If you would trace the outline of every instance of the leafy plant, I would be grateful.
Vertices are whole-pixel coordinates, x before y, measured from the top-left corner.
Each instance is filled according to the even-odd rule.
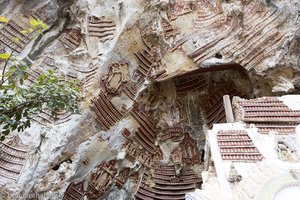
[[[54,118],[57,117],[57,113],[62,110],[69,111],[73,113],[79,113],[79,101],[80,89],[78,86],[78,81],[67,81],[62,77],[55,75],[53,71],[49,70],[46,73],[41,75],[37,78],[36,82],[28,86],[23,83],[29,77],[26,71],[29,67],[23,62],[14,57],[13,53],[6,53],[0,54],[0,59],[5,61],[3,66],[2,73],[0,77],[0,128],[2,128],[0,135],[0,139],[4,140],[6,135],[7,135],[12,131],[17,130],[18,132],[22,131],[28,127],[30,127],[33,117],[41,112],[45,109],[50,109]],[[31,20],[30,23],[32,29],[41,31],[49,28],[40,20]],[[5,17],[0,16],[0,22],[8,23]]]
[[[8,19],[2,16],[0,16],[0,22],[7,23],[8,23]]]
[[[38,20],[34,19],[31,19],[30,22],[31,27],[33,28],[32,31],[33,29],[40,30],[47,30],[49,28],[45,23],[44,24],[42,20],[36,19]]]

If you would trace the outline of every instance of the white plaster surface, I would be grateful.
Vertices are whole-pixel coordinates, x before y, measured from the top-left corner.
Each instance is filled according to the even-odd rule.
[[[298,186],[289,186],[287,187],[286,187],[280,190],[275,197],[274,200],[298,200],[300,196],[300,187]]]
[[[245,125],[240,123],[228,123],[226,124],[215,124],[212,130],[208,130],[208,139],[211,151],[212,158],[214,162],[217,177],[219,185],[219,190],[216,186],[214,189],[220,191],[220,199],[225,200],[254,199],[258,192],[271,178],[284,173],[288,173],[292,170],[300,170],[300,162],[289,162],[280,160],[276,154],[275,147],[276,136],[273,134],[267,135],[259,134],[256,128],[245,128]],[[228,173],[232,162],[222,160],[216,136],[219,130],[245,130],[253,141],[254,144],[264,157],[264,159],[260,162],[255,163],[239,162],[233,162],[234,165],[237,171],[242,177],[242,181],[234,185],[228,182],[227,178],[229,174]],[[190,193],[185,197],[192,199],[214,199],[214,197],[207,194],[214,195],[208,190],[207,192],[205,187],[201,192],[197,191]],[[294,144],[299,148],[298,144],[300,144],[299,138],[295,136],[292,137],[295,139]],[[207,180],[203,178],[204,186]],[[278,198],[281,198],[281,193]]]
[[[300,95],[287,95],[279,97],[280,100],[284,102],[284,104],[288,106],[290,109],[295,110],[300,110]]]

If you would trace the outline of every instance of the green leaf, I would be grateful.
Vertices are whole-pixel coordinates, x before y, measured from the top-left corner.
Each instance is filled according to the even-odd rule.
[[[42,29],[46,30],[50,28],[44,23],[42,21],[41,24],[40,24],[42,28]]]
[[[13,126],[12,124],[12,131],[13,131],[18,128],[18,124],[14,124]]]
[[[9,20],[3,16],[0,16],[0,21],[6,23],[8,23]]]
[[[27,120],[25,123],[25,128],[30,127],[31,123],[30,124],[30,120]]]
[[[19,121],[20,121],[21,117],[22,116],[20,112],[19,111],[16,115],[16,120]]]
[[[12,38],[13,42],[18,43],[19,43],[20,39],[18,37],[14,37]]]
[[[16,66],[12,66],[11,65],[10,70],[16,70],[18,68]]]
[[[39,20],[31,19],[30,21],[30,25],[31,25],[33,29],[37,29],[41,34],[42,32],[40,31],[45,30],[49,29],[49,27],[44,23],[42,22],[44,21],[37,19]]]
[[[51,70],[46,71],[50,74],[48,75],[53,75],[55,73],[53,72],[55,71]]]
[[[0,54],[0,59],[6,60],[10,58],[10,54],[4,53],[2,54]]]
[[[5,74],[5,78],[8,80],[5,85],[0,86],[0,92],[1,96],[0,101],[0,112],[5,114],[5,111],[14,110],[18,112],[0,115],[0,124],[7,128],[2,131],[8,130],[9,132],[16,129],[20,132],[30,126],[30,123],[33,116],[39,113],[44,109],[48,109],[56,111],[52,114],[54,118],[57,112],[62,110],[74,112],[79,112],[79,105],[78,101],[80,96],[80,89],[75,81],[68,82],[62,77],[57,76],[53,71],[49,71],[46,73],[39,76],[36,83],[34,83],[27,87],[20,87],[24,82],[28,75],[26,70],[29,66],[19,61],[18,63],[10,67]],[[17,107],[20,105],[25,105],[25,107]]]
[[[31,19],[30,22],[29,22],[32,27],[37,27],[38,25],[38,21],[34,19]]]
[[[8,124],[7,124],[3,127],[3,129],[7,129],[11,126]]]
[[[8,129],[4,131],[2,131],[2,134],[7,135],[9,134],[10,130]]]
[[[29,33],[25,30],[22,30],[21,33],[25,35],[25,34]]]

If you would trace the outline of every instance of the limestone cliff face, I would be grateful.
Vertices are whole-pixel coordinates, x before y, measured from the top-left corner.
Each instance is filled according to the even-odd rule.
[[[298,0],[283,1],[279,0],[268,1],[250,0],[246,1],[180,0],[123,0],[115,1],[93,0],[33,0],[27,1],[1,0],[0,13],[11,20],[10,24],[0,30],[0,49],[19,51],[19,56],[32,65],[29,75],[28,85],[42,72],[53,68],[56,73],[72,79],[77,78],[82,82],[82,112],[79,116],[62,112],[57,121],[52,120],[47,111],[37,116],[35,124],[17,137],[13,136],[5,141],[8,157],[14,155],[18,163],[15,167],[0,157],[4,167],[0,169],[1,196],[5,199],[34,199],[36,195],[41,199],[80,199],[85,196],[90,199],[142,199],[147,187],[161,184],[158,174],[162,168],[170,174],[170,181],[186,181],[181,172],[189,174],[192,186],[177,194],[180,200],[185,193],[199,186],[198,176],[203,168],[203,155],[205,139],[204,131],[215,123],[225,122],[222,95],[249,97],[294,93],[299,92],[300,42],[300,19],[299,14],[300,4]],[[20,35],[20,30],[27,27],[29,18],[43,19],[49,26],[49,30],[33,39],[21,38],[22,45],[15,45],[10,37]],[[148,189],[155,195],[160,189]],[[166,165],[175,166],[171,169],[160,167]],[[167,198],[172,198],[172,194],[165,194]],[[19,152],[14,152],[14,148],[19,148]]]

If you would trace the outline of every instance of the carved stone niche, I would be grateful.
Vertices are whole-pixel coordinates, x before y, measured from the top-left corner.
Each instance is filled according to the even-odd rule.
[[[59,39],[66,47],[71,49],[72,50],[76,49],[80,44],[81,42],[82,35],[80,30],[78,29],[68,29],[64,31],[64,32]]]
[[[162,19],[161,22],[162,27],[164,32],[165,38],[176,37],[176,35],[180,34],[180,31],[179,30],[175,28],[175,30],[173,27],[169,22],[164,19]]]
[[[13,50],[19,53],[24,49],[26,45],[30,42],[31,38],[28,37],[22,33],[22,30],[24,30],[24,28],[18,24],[13,20],[10,20],[9,22],[5,24],[3,28],[1,28],[0,33],[0,42],[8,47]],[[20,39],[17,42],[15,39],[16,37]]]
[[[129,130],[126,128],[125,127],[122,131],[122,135],[126,138],[129,138],[130,134],[131,134]]]
[[[66,73],[67,77],[68,77],[72,79],[76,79],[78,77],[78,73],[76,71],[70,70]]]
[[[277,144],[277,152],[278,158],[284,161],[291,161],[293,160],[291,151],[287,145],[282,141],[278,141]]]
[[[4,142],[0,143],[0,186],[3,182],[12,181],[17,181],[22,171],[27,158],[27,154],[28,146],[22,144],[18,136],[14,136],[7,138]]]
[[[52,52],[50,53],[44,57],[44,58],[41,64],[39,65],[44,69],[52,69],[57,67],[54,65],[56,65],[54,57],[54,53]]]
[[[128,167],[124,167],[126,168],[122,168],[119,173],[119,174],[116,178],[116,185],[119,189],[123,187],[124,183],[126,182],[129,177],[130,173],[130,168]]]
[[[130,139],[129,139],[122,145],[122,149],[125,149],[126,153],[126,157],[129,161],[133,162],[137,160],[138,161],[143,164],[149,167],[157,166],[160,162],[162,159],[163,155],[161,149],[158,147],[156,147],[153,153],[148,152],[142,145],[139,145],[134,142]]]
[[[200,164],[201,160],[200,161],[201,155],[200,157],[200,152],[197,146],[197,141],[191,138],[189,134],[190,133],[185,133],[185,136],[180,144],[180,146],[182,154],[182,158],[185,163],[189,166],[197,164]]]
[[[182,148],[178,147],[174,149],[171,154],[172,162],[173,160],[174,165],[181,164],[182,162],[182,156],[181,149]]]
[[[88,199],[98,199],[106,193],[110,188],[113,184],[113,181],[117,173],[117,169],[115,169],[116,161],[117,163],[116,159],[114,159],[109,161],[103,162],[102,163],[98,165],[96,172],[92,173],[91,177],[88,184],[87,195]]]
[[[144,149],[142,148],[137,148],[137,153],[136,160],[148,166],[151,166],[151,155],[148,151],[144,151]]]
[[[158,166],[163,157],[163,153],[160,147],[158,147],[154,154],[152,156],[152,162],[153,162],[152,166]]]
[[[135,159],[137,155],[138,151],[138,145],[133,142],[133,141],[128,139],[123,145],[122,148],[124,148],[127,154],[126,153],[126,157],[129,161],[133,162]]]
[[[98,37],[102,43],[108,40],[112,40],[114,36],[114,33],[116,29],[116,23],[111,19],[105,18],[104,16],[100,17],[93,16],[89,16],[88,19],[88,27],[89,35],[92,37]]]
[[[179,124],[178,124],[171,127],[166,128],[165,133],[162,135],[160,137],[161,140],[164,141],[168,139],[170,139],[175,142],[180,141],[182,139],[183,135],[183,130],[181,125]]]
[[[31,17],[37,20],[41,20],[46,23],[47,23],[48,19],[46,14],[47,12],[47,7],[49,3],[45,5],[39,8],[38,8],[31,10],[30,14],[30,18]]]
[[[239,174],[238,173],[233,164],[231,164],[229,172],[228,181],[232,183],[240,182],[242,180],[242,176]]]
[[[191,1],[183,0],[177,0],[173,3],[170,3],[167,15],[168,13],[168,18],[173,21],[174,19],[175,21],[178,17],[179,16],[192,12],[191,4]]]
[[[122,68],[128,67],[128,63],[124,63],[116,62],[109,65],[109,71],[107,75],[103,77],[100,81],[100,85],[102,86],[105,93],[108,94],[115,96],[120,96],[121,92],[122,89],[127,82],[126,76],[128,76],[128,74],[124,74],[125,69],[124,71]]]
[[[131,100],[135,100],[136,94],[137,96],[138,88],[142,83],[143,82],[138,82],[128,81],[125,86],[124,86],[122,90]]]
[[[64,195],[63,200],[83,200],[84,198],[85,193],[84,188],[84,181],[81,182],[77,183],[75,183],[73,182],[69,184],[69,185],[66,190]]]

